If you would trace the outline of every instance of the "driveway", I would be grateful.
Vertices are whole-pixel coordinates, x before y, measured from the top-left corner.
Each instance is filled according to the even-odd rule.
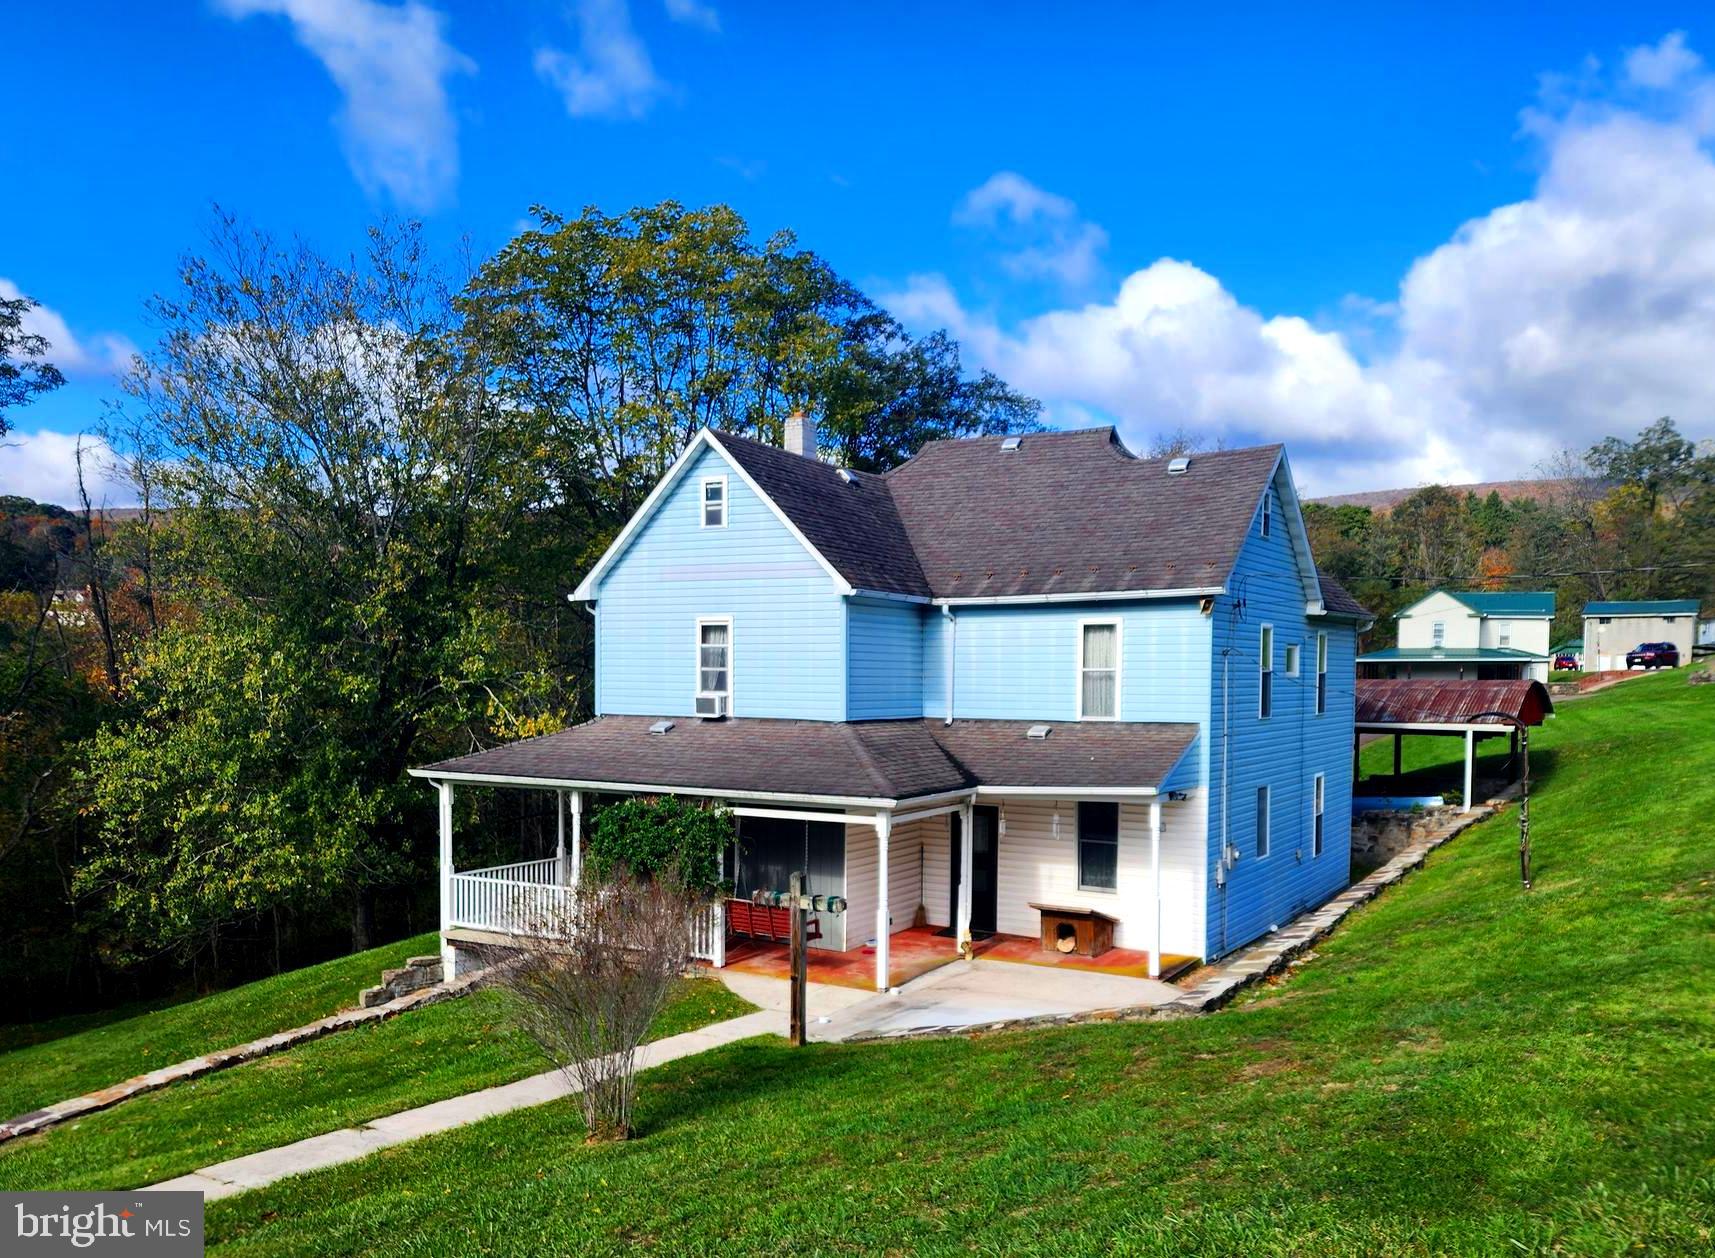
[[[816,1016],[812,997],[811,1039],[829,1041],[895,1035],[933,1029],[954,1030],[1014,1019],[1162,1005],[1183,994],[1180,989],[1161,981],[1043,966],[980,959],[948,964],[888,994],[875,995]]]

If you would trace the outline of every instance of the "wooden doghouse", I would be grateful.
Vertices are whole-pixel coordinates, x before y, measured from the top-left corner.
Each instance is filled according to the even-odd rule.
[[[1041,928],[1041,945],[1044,950],[1062,953],[1073,953],[1094,958],[1112,949],[1116,919],[1094,909],[1033,903],[1031,907],[1039,911]]]

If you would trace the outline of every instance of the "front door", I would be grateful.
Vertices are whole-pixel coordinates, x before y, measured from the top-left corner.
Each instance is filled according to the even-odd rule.
[[[998,808],[991,806],[978,806],[973,809],[971,912],[970,926],[974,937],[985,938],[995,933],[997,920]],[[958,899],[962,860],[962,815],[956,812],[951,815],[951,871],[949,920],[956,926],[958,919]]]

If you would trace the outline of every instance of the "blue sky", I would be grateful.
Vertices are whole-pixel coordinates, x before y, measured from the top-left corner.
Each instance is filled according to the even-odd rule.
[[[21,441],[0,453],[0,491],[63,493],[69,441],[113,392],[113,365],[152,337],[143,302],[172,286],[176,259],[203,239],[212,202],[330,249],[347,249],[380,212],[419,214],[449,251],[465,235],[482,252],[503,244],[532,203],[613,210],[664,198],[733,204],[760,233],[786,227],[916,327],[950,326],[971,358],[1043,398],[1055,423],[1117,422],[1135,447],[1180,424],[1222,441],[1287,440],[1307,492],[1525,474],[1556,450],[1672,414],[1695,436],[1711,434],[1705,348],[1715,331],[1715,88],[1698,52],[1695,12],[1616,6],[1227,7],[813,6],[650,0],[501,5],[435,0],[213,0],[207,3],[33,5],[8,14],[0,77],[15,95],[0,165],[17,176],[0,202],[0,290],[32,294],[74,383],[15,417]]]

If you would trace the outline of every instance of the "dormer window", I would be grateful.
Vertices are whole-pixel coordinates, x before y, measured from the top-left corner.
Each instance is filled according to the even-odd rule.
[[[704,478],[701,483],[701,523],[704,528],[725,527],[727,515],[727,481],[725,476]]]

